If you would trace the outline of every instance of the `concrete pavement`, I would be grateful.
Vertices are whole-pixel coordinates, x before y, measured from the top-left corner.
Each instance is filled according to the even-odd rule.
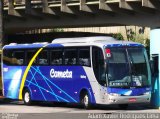
[[[44,103],[38,103],[31,106],[28,106],[24,105],[22,101],[20,101],[4,100],[0,99],[0,119],[52,119],[100,119],[118,119],[116,118],[125,119],[140,119],[136,117],[141,117],[141,119],[155,119],[160,119],[160,110],[152,108],[151,106],[147,105],[137,104],[133,104],[129,106],[126,110],[118,108],[119,107],[115,105],[101,106],[95,106],[88,110],[82,108],[81,106],[73,104],[64,104],[60,103],[60,104],[49,102],[51,103],[42,102]]]
[[[87,110],[87,111],[80,106],[79,105],[71,104],[61,104],[63,103],[58,104],[54,104],[51,102],[48,103],[44,102],[35,104],[31,106],[28,106],[24,105],[22,101],[4,101],[3,104],[1,100],[0,105],[0,113],[115,113],[119,112],[136,113],[160,113],[160,111],[159,109],[155,109],[148,105],[140,104],[133,104],[129,105],[129,106],[126,110],[122,109],[121,110],[118,106],[114,105],[100,106],[95,106],[91,108],[93,109]]]

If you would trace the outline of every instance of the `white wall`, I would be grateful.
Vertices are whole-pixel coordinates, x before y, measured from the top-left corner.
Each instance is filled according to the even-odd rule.
[[[160,54],[160,29],[152,29],[150,33],[150,54]]]

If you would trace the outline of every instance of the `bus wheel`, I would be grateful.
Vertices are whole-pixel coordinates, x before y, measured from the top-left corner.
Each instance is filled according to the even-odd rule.
[[[90,106],[90,102],[89,97],[87,93],[83,93],[85,94],[81,97],[81,103],[84,107],[85,109],[89,109],[91,105]]]
[[[118,104],[119,108],[123,109],[127,109],[128,108],[128,104],[119,104],[119,106]]]
[[[28,89],[26,89],[23,94],[23,98],[24,104],[29,105],[31,105],[31,101],[32,103],[30,93]]]

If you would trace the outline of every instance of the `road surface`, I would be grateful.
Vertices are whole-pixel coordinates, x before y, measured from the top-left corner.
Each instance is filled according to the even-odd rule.
[[[82,108],[81,106],[73,104],[56,104],[52,102],[48,103],[44,102],[38,103],[31,106],[28,106],[24,105],[22,101],[0,101],[0,119],[45,119],[53,118],[54,119],[72,119],[77,118],[75,119],[102,118],[110,118],[108,117],[110,114],[112,117],[113,118],[119,118],[115,116],[118,116],[122,118],[122,117],[127,119],[130,118],[132,119],[132,117],[131,117],[120,115],[115,115],[117,114],[121,114],[125,113],[130,114],[150,114],[148,115],[140,115],[147,118],[152,117],[153,119],[160,118],[160,110],[151,108],[151,106],[147,105],[137,104],[133,104],[129,106],[126,110],[118,108],[119,107],[115,105],[105,106],[95,106],[88,110]],[[149,115],[151,114],[159,114],[157,115]],[[109,115],[107,116],[104,115]]]

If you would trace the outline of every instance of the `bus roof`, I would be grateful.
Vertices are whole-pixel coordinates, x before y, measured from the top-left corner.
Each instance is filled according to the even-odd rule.
[[[70,38],[58,38],[52,41],[52,43],[46,43],[48,42],[43,43],[39,43],[25,44],[20,44],[12,43],[8,45],[5,45],[3,49],[21,49],[36,48],[40,48],[46,45],[48,46],[46,47],[56,47],[73,46],[90,46],[92,45],[102,47],[106,46],[110,47],[115,46],[119,47],[124,45],[135,46],[143,46],[142,44],[129,41],[121,41],[116,39],[112,37],[104,36],[98,36],[94,37],[86,37]]]
[[[58,38],[52,41],[52,43],[64,43],[62,44],[67,43],[88,43],[99,42],[103,41],[110,42],[116,41],[117,40],[112,37],[106,36],[98,36],[96,37],[84,37],[70,38]]]

